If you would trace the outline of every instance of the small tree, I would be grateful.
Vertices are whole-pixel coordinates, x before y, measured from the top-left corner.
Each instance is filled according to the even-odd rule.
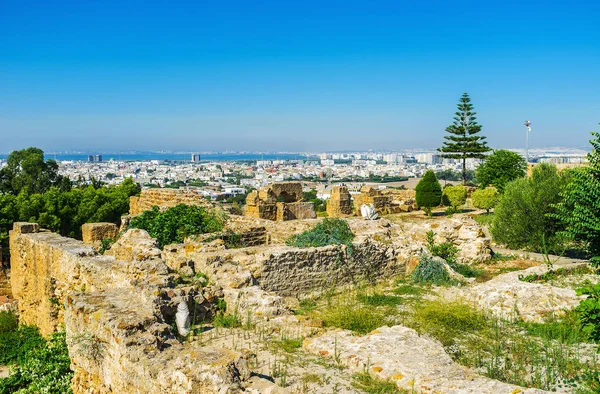
[[[555,212],[553,206],[561,201],[561,193],[570,180],[569,172],[558,173],[554,165],[541,164],[533,168],[532,176],[528,178],[519,178],[507,184],[503,195],[495,210],[495,214],[490,230],[495,240],[513,249],[519,249],[524,248],[536,252],[559,251],[565,237],[556,234],[564,228],[559,221],[550,215]]]
[[[562,195],[564,199],[561,203],[557,204],[555,217],[565,225],[565,235],[572,239],[585,243],[593,257],[592,261],[598,266],[600,261],[600,148],[600,133],[592,132],[593,138],[590,142],[593,148],[587,157],[589,161],[589,166],[578,169],[572,172],[572,178]]]
[[[491,209],[495,207],[498,202],[500,195],[496,188],[492,187],[488,187],[484,189],[479,189],[475,190],[472,194],[472,202],[474,207],[481,209],[485,209],[488,214]]]
[[[462,174],[463,186],[467,181],[466,159],[473,158],[483,159],[486,156],[483,154],[491,150],[484,140],[486,137],[477,135],[481,130],[482,126],[477,123],[473,106],[467,93],[464,93],[459,102],[458,106],[458,110],[455,114],[453,123],[446,128],[446,132],[450,134],[444,137],[446,140],[443,147],[437,150],[442,153],[442,157],[462,160]]]
[[[465,204],[467,196],[467,191],[465,187],[460,185],[455,186],[448,186],[443,189],[443,195],[442,200],[444,205],[452,207],[453,212],[457,212],[458,207]]]
[[[492,185],[499,190],[497,191],[503,192],[505,185],[511,181],[526,175],[527,164],[524,158],[517,153],[506,150],[495,150],[491,155],[487,156],[482,164],[477,168],[476,173],[477,180],[482,188]]]
[[[441,186],[437,179],[433,170],[428,170],[415,188],[416,194],[416,202],[418,206],[424,210],[427,215],[431,216],[431,208],[434,207],[439,206],[441,202],[442,192]]]

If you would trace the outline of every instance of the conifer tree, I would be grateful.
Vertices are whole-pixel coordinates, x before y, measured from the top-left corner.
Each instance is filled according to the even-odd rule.
[[[477,123],[473,106],[467,93],[464,93],[457,106],[458,110],[455,114],[454,122],[445,129],[450,135],[445,136],[444,146],[437,151],[442,152],[442,158],[462,159],[462,171],[463,185],[466,184],[466,159],[471,158],[477,158],[481,159],[485,157],[484,153],[491,150],[488,146],[484,136],[477,135],[481,130],[482,126]]]
[[[435,175],[434,170],[428,170],[415,188],[416,194],[415,198],[418,206],[423,209],[428,216],[432,215],[431,209],[440,205],[442,196],[442,189],[440,184]]]

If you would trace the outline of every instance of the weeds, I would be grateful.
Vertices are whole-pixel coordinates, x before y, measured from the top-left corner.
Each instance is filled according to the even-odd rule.
[[[327,307],[319,316],[323,321],[325,326],[336,327],[353,331],[361,334],[365,334],[377,328],[392,322],[394,317],[398,312],[395,307],[375,307],[359,304],[351,297],[345,296],[334,305],[333,303]]]
[[[358,389],[363,391],[368,394],[399,394],[410,393],[406,390],[402,390],[397,387],[396,383],[390,380],[386,380],[374,379],[367,371],[362,373],[353,375],[353,379],[352,386]]]

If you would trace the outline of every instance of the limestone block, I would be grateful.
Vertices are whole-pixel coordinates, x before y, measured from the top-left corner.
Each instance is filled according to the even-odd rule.
[[[39,225],[36,223],[20,222],[17,222],[13,223],[13,231],[16,233],[22,234],[35,233],[39,232]]]
[[[82,226],[82,239],[85,244],[93,246],[99,246],[103,240],[109,238],[115,240],[117,236],[118,232],[117,226],[113,223],[87,223]]]
[[[110,249],[106,251],[105,255],[114,257],[118,260],[132,260],[143,261],[153,259],[159,259],[161,255],[161,250],[157,247],[156,240],[149,235],[145,230],[137,229],[130,229],[123,234],[116,243],[112,245]]]

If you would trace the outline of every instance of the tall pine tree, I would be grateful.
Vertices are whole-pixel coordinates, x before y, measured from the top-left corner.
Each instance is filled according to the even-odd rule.
[[[482,126],[477,123],[473,106],[467,93],[464,93],[457,106],[458,110],[455,114],[454,122],[445,129],[450,135],[445,136],[444,146],[437,151],[442,152],[442,158],[462,159],[462,171],[463,185],[466,184],[466,159],[473,158],[477,158],[481,159],[485,157],[484,153],[491,150],[488,146],[484,136],[477,135],[481,130]]]

